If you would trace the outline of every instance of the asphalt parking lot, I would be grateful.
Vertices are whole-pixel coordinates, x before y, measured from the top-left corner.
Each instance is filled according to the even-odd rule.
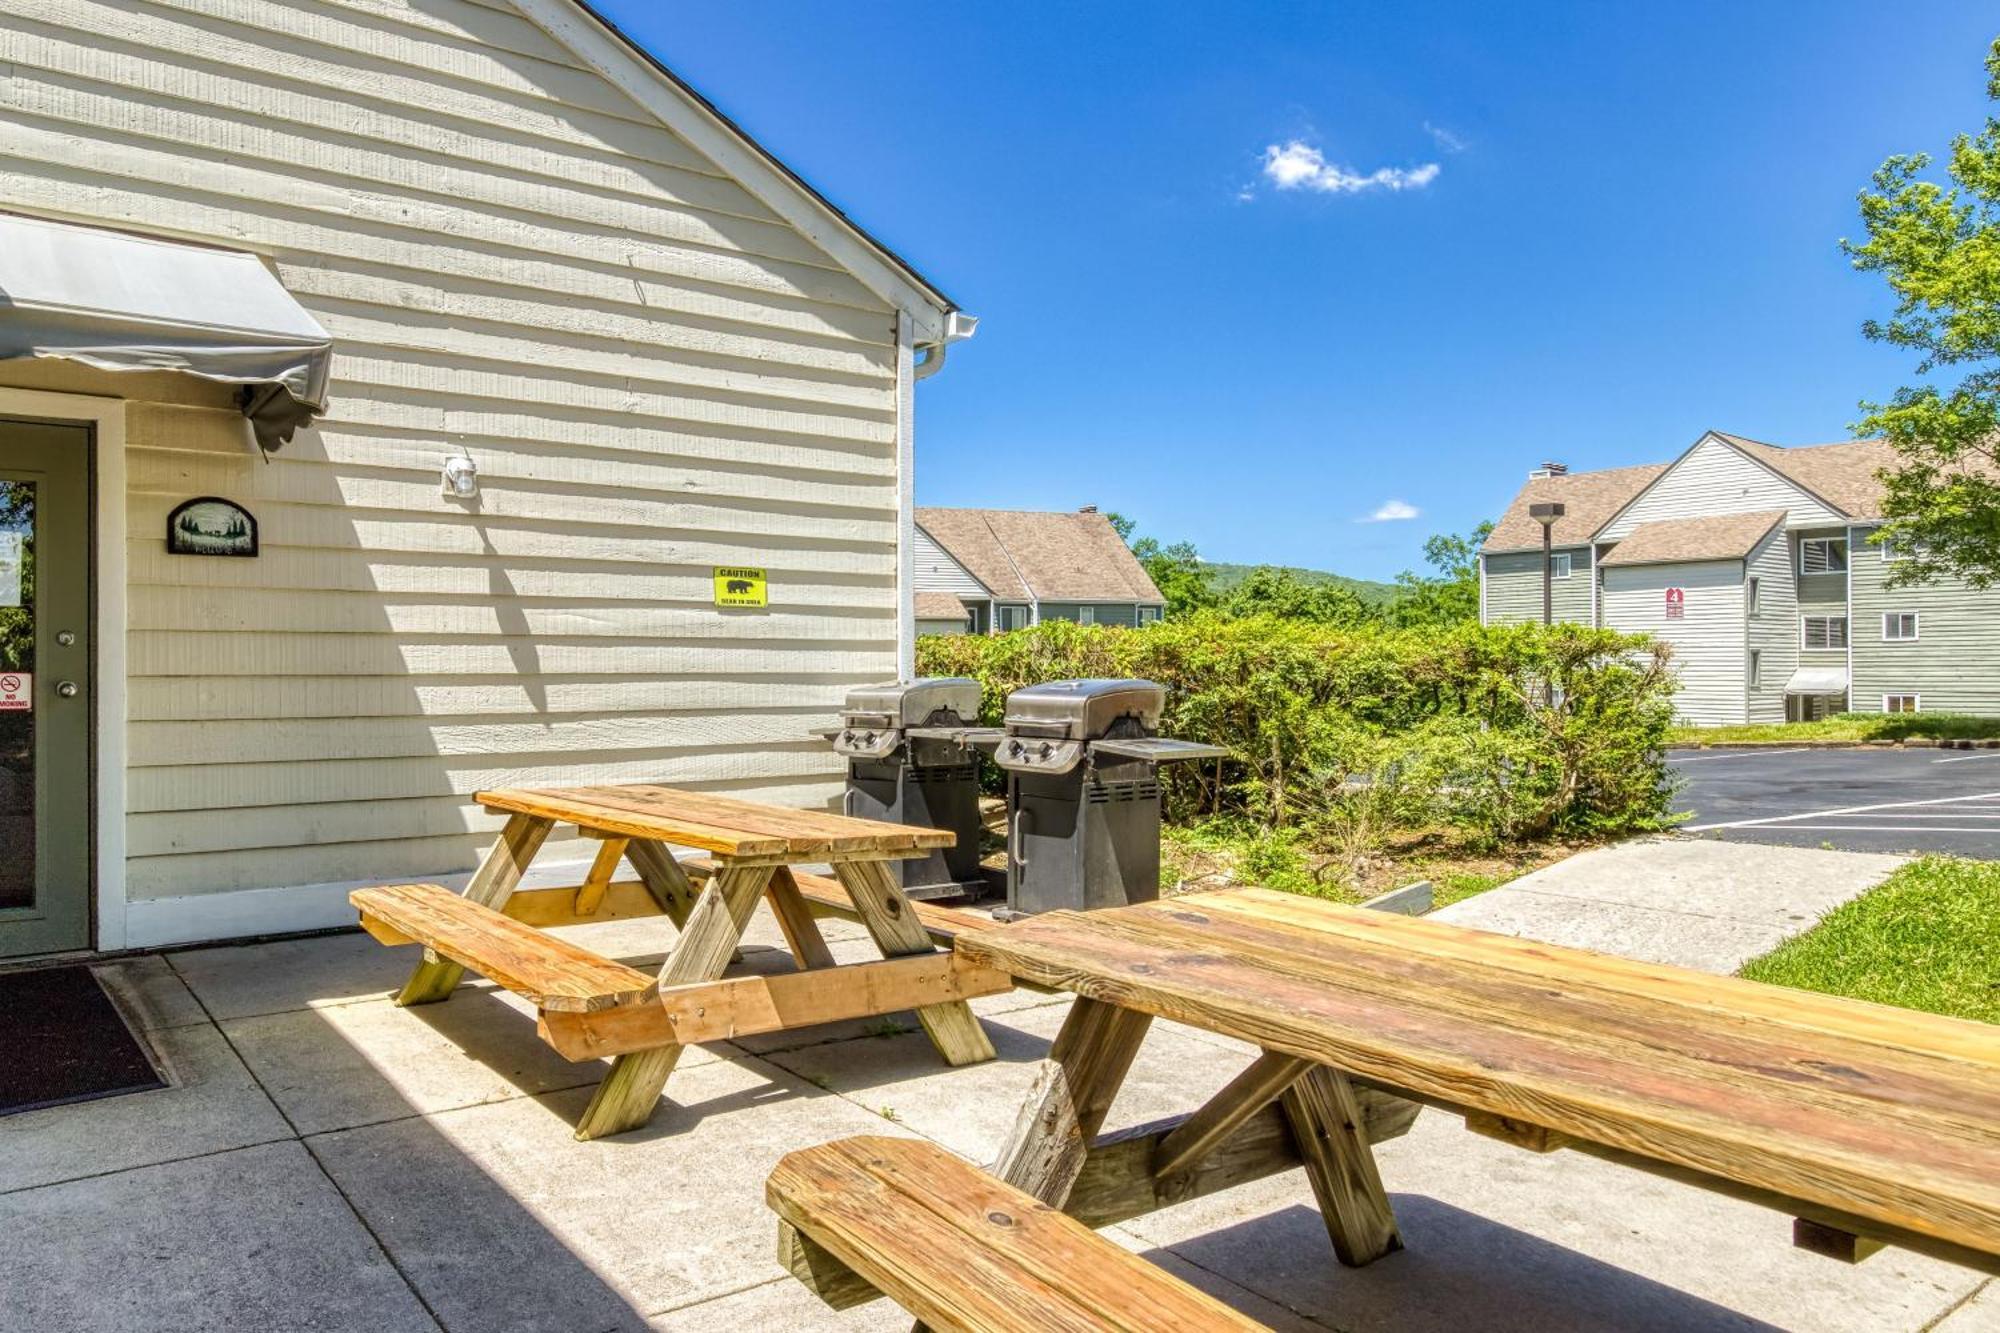
[[[1676,750],[1669,762],[1684,783],[1674,809],[1693,812],[1681,832],[1730,840],[1877,852],[1940,852],[2000,860],[2000,750],[1907,749],[1776,750]]]

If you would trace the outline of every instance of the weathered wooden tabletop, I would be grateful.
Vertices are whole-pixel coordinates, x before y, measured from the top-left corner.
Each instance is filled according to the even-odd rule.
[[[1671,968],[1261,890],[1232,890],[1084,914],[1063,911],[956,939],[969,960],[1125,1009],[1184,1022],[1321,1064],[1438,1104],[1542,1127],[1579,1146],[1600,1144],[1630,1161],[1661,1163],[1700,1183],[1727,1182],[1878,1224],[1883,1237],[1931,1238],[1963,1256],[2000,1256],[2000,1028]]]
[[[478,792],[475,799],[486,808],[576,824],[592,830],[704,850],[732,860],[764,859],[787,862],[815,859],[912,857],[955,842],[949,831],[915,828],[817,811],[788,809],[730,797],[641,784],[550,789],[503,789]]]

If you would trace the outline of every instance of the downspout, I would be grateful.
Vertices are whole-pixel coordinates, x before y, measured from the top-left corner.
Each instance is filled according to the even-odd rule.
[[[896,431],[898,542],[896,575],[898,618],[897,643],[897,678],[905,681],[914,677],[915,666],[914,540],[914,384],[942,369],[949,343],[969,338],[977,328],[977,318],[955,310],[946,312],[944,339],[918,348],[914,342],[913,320],[907,311],[899,309],[896,316]],[[925,353],[921,361],[914,359],[917,351]]]

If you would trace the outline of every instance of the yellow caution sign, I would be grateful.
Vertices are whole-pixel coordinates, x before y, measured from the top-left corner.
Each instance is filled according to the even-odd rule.
[[[762,608],[767,606],[767,589],[766,570],[759,568],[713,567],[714,605],[721,607],[745,607]]]

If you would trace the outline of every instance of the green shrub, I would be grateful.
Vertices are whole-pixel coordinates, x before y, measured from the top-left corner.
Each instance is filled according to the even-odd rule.
[[[1669,796],[1663,749],[1672,718],[1666,650],[1643,638],[1570,625],[1399,629],[1338,626],[1271,617],[1228,618],[1202,613],[1135,631],[1055,622],[996,637],[926,637],[918,647],[922,674],[973,676],[986,686],[986,722],[998,723],[1007,693],[1024,685],[1058,678],[1135,675],[1167,686],[1166,733],[1228,747],[1230,760],[1168,769],[1169,817],[1244,816],[1271,830],[1299,827],[1358,859],[1389,829],[1443,823],[1493,843],[1556,834],[1605,834],[1662,826]]]

